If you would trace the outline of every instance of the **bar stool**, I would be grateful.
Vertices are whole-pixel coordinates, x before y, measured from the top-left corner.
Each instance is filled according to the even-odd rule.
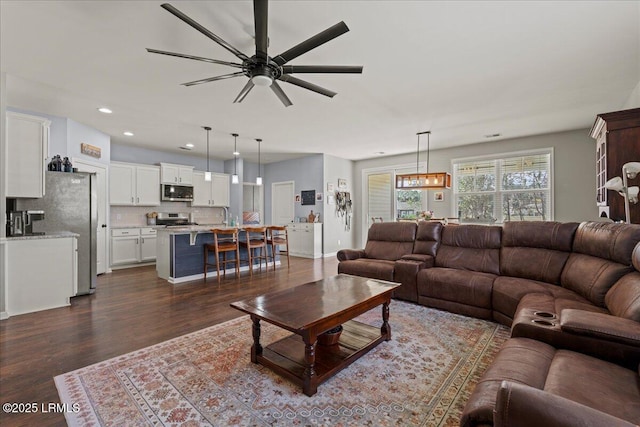
[[[223,269],[223,274],[226,278],[226,266],[229,262],[235,264],[236,279],[239,275],[240,259],[239,248],[238,229],[211,229],[214,239],[213,243],[204,244],[204,280],[206,283],[208,266],[213,265],[213,263],[209,263],[209,251],[215,252],[215,263],[217,274],[218,283],[220,284],[220,264]],[[235,257],[231,259],[227,259],[227,252],[235,252]],[[219,260],[219,253],[223,253],[223,261]]]
[[[267,228],[263,226],[259,226],[257,227],[244,227],[246,234],[246,241],[240,242],[240,245],[247,248],[250,276],[253,274],[253,258],[257,258],[261,267],[262,259],[264,259],[266,267],[268,268],[267,248]],[[253,257],[253,249],[260,249],[259,255]]]
[[[268,237],[267,242],[271,249],[271,255],[273,262],[274,272],[275,270],[275,250],[277,246],[280,253],[285,252],[281,250],[280,251],[279,246],[286,246],[286,251],[288,266],[290,269],[290,258],[288,244],[288,232],[286,226],[274,226],[268,226]]]

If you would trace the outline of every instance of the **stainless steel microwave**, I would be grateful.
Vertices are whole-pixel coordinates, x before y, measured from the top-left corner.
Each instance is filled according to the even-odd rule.
[[[166,184],[161,184],[161,197],[162,201],[193,201],[193,187],[189,186]]]

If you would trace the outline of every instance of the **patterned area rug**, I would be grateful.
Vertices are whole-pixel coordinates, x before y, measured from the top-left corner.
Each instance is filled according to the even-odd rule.
[[[54,378],[63,404],[79,404],[80,411],[66,414],[70,426],[123,426],[142,425],[165,426],[297,426],[306,425],[329,426],[457,426],[462,409],[477,381],[493,359],[500,346],[509,336],[508,329],[494,323],[470,318],[394,300],[390,307],[391,341],[384,342],[319,387],[317,394],[309,398],[296,386],[265,368],[251,363],[249,356],[252,339],[250,318],[246,316],[65,374]],[[264,345],[290,334],[262,321],[261,341]],[[377,326],[381,325],[381,310],[377,308],[357,318],[362,322]]]

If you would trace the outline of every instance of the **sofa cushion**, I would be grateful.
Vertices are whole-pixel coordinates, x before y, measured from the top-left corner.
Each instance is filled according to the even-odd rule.
[[[622,277],[607,293],[605,297],[605,303],[607,308],[613,315],[633,320],[640,322],[640,272],[633,272]]]
[[[419,296],[457,302],[458,303],[487,309],[491,309],[491,293],[493,282],[496,277],[494,274],[446,268],[435,267],[422,270],[418,273],[417,283]]]
[[[561,279],[562,286],[577,293],[586,298],[594,304],[604,308],[605,304],[605,296],[612,286],[623,276],[633,270],[629,264],[625,265],[603,258],[587,255],[580,253],[572,253],[564,267]]]
[[[633,371],[612,363],[579,353],[565,350],[558,350],[555,354],[547,375],[544,390],[551,393],[571,400],[634,423],[640,424],[640,380],[637,372]]]
[[[537,222],[516,221],[505,223],[503,227],[502,246],[500,257],[500,270],[502,275],[517,277],[555,284],[560,284],[560,277],[572,246],[573,238],[579,223]]]
[[[431,221],[419,221],[417,226],[416,239],[414,244],[413,253],[435,256],[440,243],[443,226],[441,222]]]
[[[513,338],[506,341],[492,363],[478,383],[468,400],[462,415],[460,425],[464,427],[493,424],[493,415],[498,391],[503,380],[507,380],[531,386],[539,389],[543,389],[547,375],[548,369],[555,353],[555,348],[546,344],[525,338]]]
[[[366,258],[393,261],[399,259],[404,255],[412,253],[416,233],[417,225],[411,222],[398,222],[396,223],[373,223],[369,229],[367,242],[364,250]]]
[[[359,258],[361,259],[343,261],[338,264],[338,273],[350,274],[365,277],[382,280],[393,281],[395,261],[379,260],[375,260],[364,258]]]
[[[561,299],[566,299],[570,301],[577,301],[581,303],[591,305],[589,301],[579,296],[573,292],[556,285],[533,280],[503,276],[498,276],[493,284],[492,303],[493,310],[503,314],[512,319],[514,318],[517,309],[522,299],[531,294],[538,294],[550,296],[550,300]]]
[[[435,266],[495,274],[499,274],[499,253],[501,245],[501,227],[497,226],[465,225],[443,226],[441,242],[436,255]]]
[[[640,226],[636,224],[623,224],[596,222],[586,222],[580,224],[576,232],[572,250],[574,252],[610,260],[628,266],[632,265],[632,255],[634,248],[640,241]]]

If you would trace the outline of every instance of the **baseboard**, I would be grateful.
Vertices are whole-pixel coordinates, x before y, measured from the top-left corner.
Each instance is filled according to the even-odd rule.
[[[323,256],[323,258],[330,258],[336,256],[337,256],[337,252],[333,252],[329,253],[325,253]]]
[[[108,272],[112,272],[114,270],[118,270],[123,269],[140,267],[152,265],[155,265],[156,263],[155,261],[151,261],[149,262],[140,263],[132,264],[127,264],[111,266]]]
[[[174,278],[171,277],[166,280],[172,284],[179,284],[191,281],[199,280],[204,278],[204,273],[201,273],[193,275]],[[214,272],[207,272],[207,281],[210,278],[217,278],[217,274],[214,270]],[[245,265],[240,267],[240,272],[249,271],[249,266]],[[226,274],[235,274],[235,268],[226,269]],[[267,268],[273,268],[273,262],[267,264]],[[274,264],[277,266],[281,264],[280,259]],[[221,270],[221,274],[225,273]]]
[[[5,320],[9,318],[9,314],[7,312],[3,311],[4,312],[0,312],[0,320]]]

